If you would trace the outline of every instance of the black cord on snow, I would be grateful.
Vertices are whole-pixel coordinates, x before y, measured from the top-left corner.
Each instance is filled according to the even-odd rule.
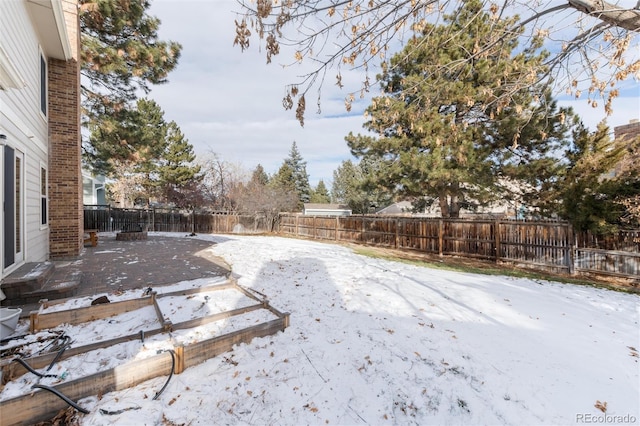
[[[37,371],[30,366],[27,362],[22,359],[18,357],[19,358],[14,358],[13,361],[20,363],[22,366],[32,373],[36,375],[41,378],[48,377],[57,377],[57,375],[53,374],[44,374]]]
[[[79,411],[84,414],[88,414],[91,412],[83,408],[53,387],[37,384],[32,386],[32,388],[38,388],[49,391],[57,396],[63,400],[75,409]]]
[[[50,371],[53,366],[59,359],[69,346],[71,345],[69,336],[64,335],[63,337],[65,341],[61,348],[56,355],[48,367],[46,371]]]
[[[152,399],[153,400],[157,400],[157,399],[165,389],[167,386],[174,373],[175,367],[175,355],[174,351],[169,349],[165,351],[170,353],[172,358],[172,365],[170,374],[167,380],[162,388],[156,394]]]
[[[140,406],[136,406],[134,407],[129,407],[118,410],[114,410],[112,411],[103,409],[99,409],[99,412],[104,415],[117,415],[121,414],[126,411],[133,410],[138,410],[142,408]]]

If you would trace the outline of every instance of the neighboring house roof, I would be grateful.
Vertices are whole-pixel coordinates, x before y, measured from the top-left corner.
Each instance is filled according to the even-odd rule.
[[[385,207],[382,209],[376,212],[376,214],[397,214],[412,213],[412,203],[409,201],[400,201]]]
[[[320,203],[305,203],[303,213],[306,215],[310,215],[314,214],[321,215],[351,215],[352,211],[347,205],[338,204]]]
[[[347,205],[341,204],[319,203],[305,203],[304,206],[305,209],[322,210],[350,210],[350,209]]]

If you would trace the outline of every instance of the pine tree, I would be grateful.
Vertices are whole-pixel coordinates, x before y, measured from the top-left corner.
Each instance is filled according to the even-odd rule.
[[[309,177],[306,171],[306,161],[304,161],[298,149],[295,140],[292,144],[289,155],[284,161],[284,163],[291,171],[291,179],[294,189],[297,194],[299,201],[299,209],[302,209],[304,203],[308,203],[310,199],[311,189],[309,182]]]
[[[371,209],[379,209],[388,205],[391,201],[391,197],[390,193],[382,188],[371,185],[366,176],[376,174],[380,163],[374,159],[366,158],[355,164],[350,160],[343,161],[339,167],[333,173],[332,193],[335,201],[349,206],[354,214],[363,214],[370,213]]]
[[[135,109],[133,105],[139,91],[148,93],[152,84],[161,84],[167,82],[167,76],[177,65],[182,47],[176,42],[159,40],[157,32],[160,24],[158,19],[147,14],[150,4],[149,0],[80,0],[81,58],[83,124],[95,135],[96,129],[102,129],[104,134],[110,134],[118,122],[128,120],[128,115]],[[98,140],[94,136],[85,148],[90,159],[96,156],[103,156],[101,151],[105,144],[92,145]]]
[[[261,185],[267,185],[269,181],[269,177],[268,175],[261,164],[258,164],[252,173],[251,182]]]
[[[634,187],[633,182],[630,187],[623,178],[618,180],[612,172],[625,154],[625,142],[611,140],[609,136],[609,129],[605,123],[600,123],[596,131],[590,133],[583,125],[575,131],[573,143],[566,153],[568,161],[566,172],[556,185],[557,195],[556,209],[561,217],[571,222],[575,229],[579,231],[590,231],[596,234],[607,234],[616,230],[625,211],[624,205],[618,202],[618,194],[627,193]],[[640,188],[636,185],[635,194],[640,194]]]
[[[325,185],[323,180],[321,179],[318,183],[315,189],[311,192],[310,203],[330,203],[331,199],[329,192]]]
[[[281,166],[276,173],[272,177],[269,181],[269,185],[275,188],[279,188],[292,193],[297,195],[293,169],[292,169],[290,165],[285,162]]]
[[[518,34],[506,30],[513,25],[515,18],[499,20],[483,10],[479,0],[466,1],[454,14],[447,16],[443,25],[427,25],[423,32],[424,36],[411,39],[405,49],[382,67],[384,71],[380,79],[385,96],[374,98],[367,112],[370,119],[363,127],[378,134],[378,138],[349,134],[346,139],[352,153],[358,157],[378,159],[382,165],[366,178],[370,187],[382,186],[405,198],[430,196],[438,199],[442,217],[458,217],[461,208],[473,208],[490,202],[501,194],[496,190],[503,173],[501,166],[507,163],[514,167],[518,162],[511,159],[507,161],[501,150],[510,136],[506,150],[519,145],[541,154],[523,138],[537,133],[539,140],[545,140],[547,111],[544,94],[537,91],[536,83],[544,71],[543,62],[546,55],[536,53],[535,49],[518,49]],[[528,87],[504,97],[502,93],[520,87]],[[540,120],[530,120],[533,115],[541,116]],[[510,99],[509,103],[491,100]],[[453,63],[465,65],[449,67]]]
[[[167,145],[163,154],[159,162],[158,172],[159,176],[159,183],[163,190],[165,200],[169,202],[174,201],[178,198],[184,199],[184,193],[191,193],[193,196],[194,188],[193,183],[198,183],[201,179],[200,173],[201,167],[194,164],[196,157],[192,146],[184,136],[180,129],[173,120],[168,125],[166,139]]]
[[[96,128],[90,137],[97,150],[92,163],[94,169],[113,179],[135,182],[136,188],[128,188],[132,192],[137,192],[149,204],[152,198],[177,198],[176,192],[190,185],[197,179],[200,168],[192,164],[195,159],[193,148],[188,142],[175,122],[165,123],[164,112],[154,100],[139,99],[135,110],[127,111],[125,121],[113,124],[108,134],[103,127]]]

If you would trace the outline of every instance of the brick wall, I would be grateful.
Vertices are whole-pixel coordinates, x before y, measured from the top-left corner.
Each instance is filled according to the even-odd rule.
[[[63,0],[67,30],[71,42],[73,58],[68,61],[49,59],[48,64],[49,75],[48,80],[49,90],[48,99],[49,117],[49,227],[50,257],[54,259],[75,257],[79,255],[83,245],[83,220],[81,156],[80,109],[80,77],[78,56],[80,43],[76,1]]]

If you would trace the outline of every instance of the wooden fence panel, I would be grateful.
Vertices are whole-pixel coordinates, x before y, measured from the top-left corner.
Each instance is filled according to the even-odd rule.
[[[488,221],[447,220],[444,220],[444,244],[443,253],[451,255],[463,255],[476,258],[489,259],[495,259],[494,221]]]
[[[578,248],[576,251],[575,262],[577,271],[584,272],[599,273],[607,275],[623,277],[635,277],[640,281],[640,253],[627,252],[586,248]]]
[[[371,244],[386,247],[395,247],[396,238],[396,234],[395,230],[396,226],[396,221],[387,217],[363,217],[362,225],[363,229],[361,241],[366,244]]]
[[[297,215],[286,215],[282,214],[284,215],[280,215],[280,219],[279,228],[280,232],[284,234],[291,234],[296,235],[296,229]]]
[[[84,207],[84,229],[97,229],[102,232],[108,232],[113,231],[110,212],[110,207],[106,205],[92,205]]]
[[[421,218],[410,218],[402,217],[396,219],[397,227],[398,231],[397,236],[397,248],[420,251],[430,253],[439,253],[439,222],[437,219]]]
[[[84,213],[84,223],[85,229],[97,229],[103,232],[117,231],[139,228],[150,231],[163,232],[180,232],[189,233],[194,231],[194,219],[195,219],[195,233],[254,233],[271,232],[270,226],[264,216],[211,213],[200,213],[194,214],[177,210],[156,208],[148,209],[128,209],[112,208],[108,206],[85,206]]]
[[[353,242],[358,243],[362,242],[362,232],[364,224],[364,218],[361,216],[347,216],[343,217],[339,217],[339,221],[338,240],[348,242]]]
[[[498,244],[500,248],[496,259],[514,262],[549,267],[556,269],[568,270],[572,267],[571,262],[572,242],[570,224],[563,222],[531,222],[509,221],[497,221],[495,226],[498,230]]]

